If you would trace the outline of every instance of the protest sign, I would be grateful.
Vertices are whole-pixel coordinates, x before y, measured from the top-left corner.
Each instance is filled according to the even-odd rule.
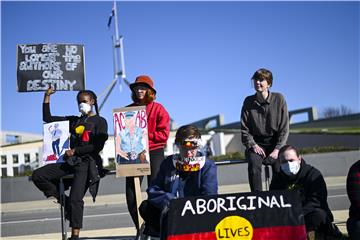
[[[58,121],[44,124],[43,129],[44,136],[43,139],[43,165],[51,163],[64,163],[64,157],[65,151],[70,148],[69,129],[69,121]]]
[[[115,148],[116,166],[116,176],[137,176],[150,175],[150,162],[149,157],[148,136],[147,121],[146,106],[139,106],[137,107],[128,107],[116,109],[113,110]]]
[[[85,90],[84,61],[84,49],[83,45],[75,44],[19,44],[17,47],[17,88],[18,92],[46,91],[50,86],[55,90],[60,91]]]
[[[273,191],[269,192],[238,193],[177,199],[171,201],[167,224],[167,240],[174,240],[197,239],[208,240],[251,240],[276,240],[281,239],[306,240],[306,232],[299,195],[296,191]]]

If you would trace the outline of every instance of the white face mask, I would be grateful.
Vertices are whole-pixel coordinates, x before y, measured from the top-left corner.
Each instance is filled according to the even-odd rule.
[[[84,103],[80,103],[78,107],[79,107],[79,112],[83,114],[83,115],[87,115],[91,110],[92,108],[90,104]]]
[[[299,172],[300,168],[300,163],[302,162],[298,161],[291,161],[293,162],[289,162],[281,164],[281,166],[280,166],[282,171],[287,175],[292,176],[290,175],[295,175]]]

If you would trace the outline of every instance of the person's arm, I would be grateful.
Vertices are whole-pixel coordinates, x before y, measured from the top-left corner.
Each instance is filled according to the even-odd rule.
[[[204,165],[203,169],[199,170],[201,171],[201,195],[213,195],[218,193],[218,187],[217,172],[217,168],[214,162],[210,160],[209,159],[205,165]]]
[[[249,111],[247,108],[247,99],[245,99],[242,107],[241,114],[241,122],[240,120],[241,128],[241,136],[242,142],[247,149],[248,149],[256,145],[256,143],[254,139],[252,134],[251,134],[249,126],[252,124],[249,115]]]
[[[48,123],[56,121],[60,121],[67,120],[67,118],[62,116],[53,116],[51,115],[50,106],[50,96],[56,92],[50,87],[46,90],[46,91],[44,95],[43,106],[43,121],[47,123]]]
[[[169,166],[165,159],[162,163],[160,167],[160,169],[156,177],[149,188],[147,190],[148,197],[148,201],[154,206],[161,210],[162,210],[169,205],[170,201],[176,197],[174,193],[171,193],[169,189],[166,189],[166,184],[172,184],[172,182],[165,182],[167,178],[166,177],[166,172],[170,171]]]
[[[284,97],[281,94],[280,97],[280,106],[279,106],[281,110],[280,112],[281,116],[279,125],[278,134],[278,139],[275,148],[279,150],[281,147],[285,145],[289,135],[289,115],[288,111],[287,104]]]
[[[325,181],[323,177],[320,172],[316,171],[315,173],[311,175],[310,181],[308,181],[304,184],[307,184],[307,191],[302,194],[304,194],[303,207],[302,205],[304,214],[314,210],[316,208],[321,208],[325,210],[325,206],[327,205],[327,190]]]
[[[105,143],[108,138],[108,128],[106,120],[103,118],[99,117],[100,119],[96,127],[96,132],[92,135],[91,136],[89,140],[89,144],[84,145],[75,147],[74,150],[74,155],[81,156],[86,154],[95,153],[99,153],[103,148]]]
[[[155,131],[153,132],[149,132],[148,137],[150,141],[151,139],[154,143],[165,142],[166,142],[169,136],[170,132],[170,118],[168,113],[164,107],[160,105],[159,104],[159,108],[156,114],[156,122]]]

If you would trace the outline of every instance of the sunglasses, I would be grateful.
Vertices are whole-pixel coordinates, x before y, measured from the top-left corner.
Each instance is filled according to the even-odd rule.
[[[194,148],[198,147],[198,145],[197,141],[183,141],[181,145],[182,146],[186,148]]]

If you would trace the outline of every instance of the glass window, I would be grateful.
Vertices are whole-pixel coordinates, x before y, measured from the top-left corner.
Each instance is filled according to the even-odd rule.
[[[7,175],[7,168],[2,168],[2,177],[6,177]]]
[[[19,162],[18,155],[17,154],[13,154],[12,156],[13,160],[14,165],[15,164]]]
[[[39,162],[39,155],[40,154],[36,153],[35,160],[37,162]]]
[[[7,164],[7,156],[5,155],[1,155],[1,164]]]
[[[30,161],[30,154],[26,153],[25,155],[24,153],[24,161],[25,163],[29,163]]]
[[[16,176],[19,174],[19,168],[17,167],[13,167],[13,175]]]

